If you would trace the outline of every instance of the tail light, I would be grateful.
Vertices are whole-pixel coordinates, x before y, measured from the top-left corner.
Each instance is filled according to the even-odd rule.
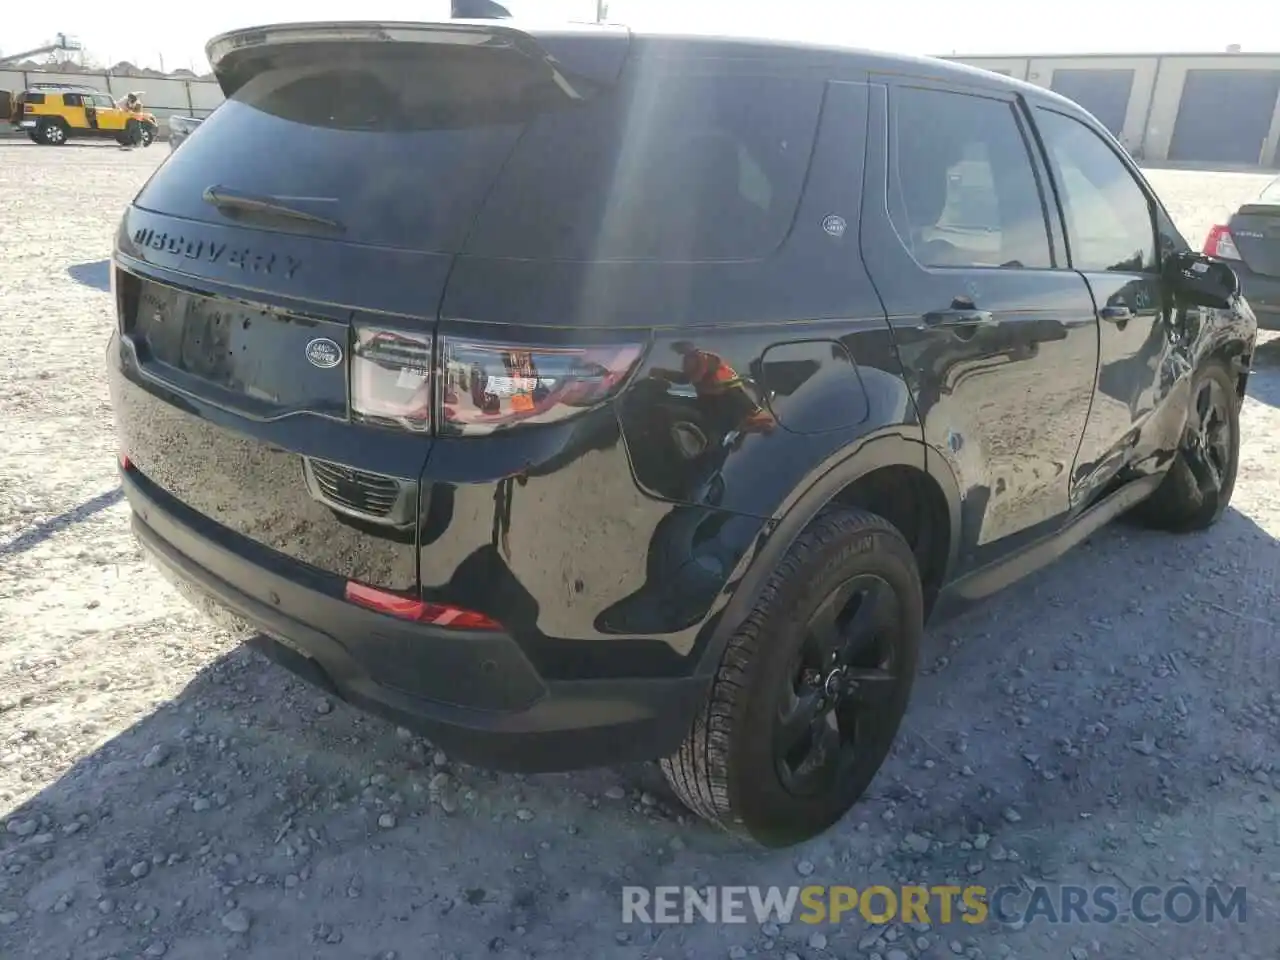
[[[404,620],[461,630],[501,630],[502,626],[496,621],[480,613],[451,605],[426,602],[399,594],[386,591],[354,581],[348,581],[345,587],[345,597],[348,602],[368,609]]]
[[[1233,237],[1227,225],[1214,225],[1209,232],[1203,250],[1206,255],[1214,256],[1220,258],[1237,260],[1241,259]]]
[[[33,105],[29,103],[23,103],[23,114],[34,114],[35,112]]]
[[[431,378],[433,339],[431,335],[371,326],[361,326],[356,328],[351,364],[351,401],[353,417],[364,421],[399,427],[416,432],[430,431],[432,424],[432,407]]]
[[[360,325],[355,328],[351,365],[351,403],[353,418],[423,433],[433,430],[442,435],[478,436],[519,425],[560,421],[611,399],[622,388],[643,354],[643,345],[636,343],[583,347],[535,346],[444,338],[435,343],[431,334],[379,326]]]
[[[640,343],[581,348],[513,345],[445,339],[440,343],[440,434],[464,436],[484,435],[522,424],[549,423],[562,420],[609,400],[622,388],[644,351]]]

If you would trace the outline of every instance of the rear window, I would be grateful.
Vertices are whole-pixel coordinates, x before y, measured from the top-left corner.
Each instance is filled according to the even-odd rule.
[[[205,129],[169,159],[139,197],[141,207],[214,222],[224,217],[200,199],[208,185],[270,196],[344,223],[348,241],[428,251],[510,258],[580,260],[655,259],[671,260],[748,259],[765,256],[786,237],[804,183],[820,110],[822,81],[764,76],[684,75],[633,63],[618,86],[574,101],[531,61],[501,50],[428,46],[366,52],[313,45],[245,83],[204,123]],[[271,229],[296,229],[276,221]]]

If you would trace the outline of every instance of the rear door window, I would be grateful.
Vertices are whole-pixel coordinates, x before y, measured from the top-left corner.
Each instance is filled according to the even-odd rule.
[[[891,160],[890,211],[896,230],[919,264],[932,267],[1048,268],[1053,265],[1044,207],[1028,148],[1010,101],[934,89],[903,87],[895,91],[894,132]]]
[[[804,184],[822,97],[822,81],[768,76],[688,76],[638,60],[627,67],[617,87],[594,91],[584,100],[572,100],[532,61],[497,49],[433,46],[352,50],[313,44],[246,82],[204,122],[205,130],[166,162],[137,198],[144,209],[205,221],[229,222],[201,198],[210,185],[271,197],[344,224],[346,241],[424,251],[526,259],[747,259],[765,256],[786,237]],[[270,229],[305,229],[272,222]]]

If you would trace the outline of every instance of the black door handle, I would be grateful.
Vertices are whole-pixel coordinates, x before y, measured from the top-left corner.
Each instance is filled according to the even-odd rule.
[[[1110,322],[1123,323],[1133,318],[1134,314],[1128,306],[1118,305],[1120,306],[1107,306],[1102,308],[1099,312],[1100,318]]]
[[[924,315],[924,321],[930,327],[943,327],[972,326],[990,324],[994,322],[994,318],[991,312],[982,310],[968,308],[960,309],[949,309],[929,312]]]

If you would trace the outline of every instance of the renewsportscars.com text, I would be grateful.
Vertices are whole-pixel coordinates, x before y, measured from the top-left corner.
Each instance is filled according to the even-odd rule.
[[[665,924],[798,922],[807,924],[840,923],[860,919],[869,924],[883,924],[896,920],[907,923],[1025,924],[1105,924],[1135,920],[1141,924],[1245,921],[1247,916],[1246,888],[1193,887],[1183,884],[1166,887],[1151,885],[1130,890],[1114,886],[1006,886],[996,887],[947,885],[886,887],[813,886],[623,887],[622,916],[623,923]]]

